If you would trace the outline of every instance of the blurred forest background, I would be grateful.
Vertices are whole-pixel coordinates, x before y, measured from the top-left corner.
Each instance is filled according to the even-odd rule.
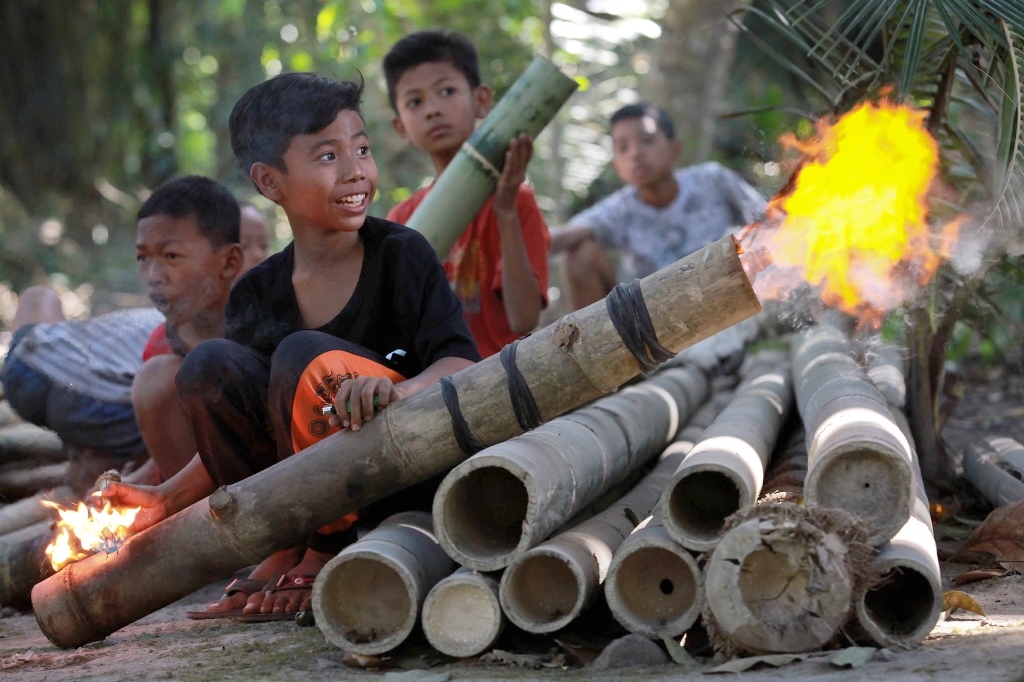
[[[364,112],[381,178],[372,213],[380,215],[431,178],[429,160],[394,135],[381,68],[382,57],[398,38],[420,28],[443,27],[465,32],[478,46],[484,78],[501,97],[537,53],[548,57],[581,85],[538,140],[529,177],[552,227],[616,188],[606,131],[608,116],[624,103],[645,99],[666,107],[677,121],[685,165],[713,158],[738,171],[768,197],[780,190],[792,169],[778,140],[785,133],[808,136],[817,117],[840,113],[885,92],[928,111],[927,125],[941,146],[941,201],[932,204],[933,218],[972,215],[973,264],[945,268],[920,299],[894,314],[887,329],[911,348],[912,418],[918,436],[939,431],[943,417],[942,396],[951,391],[944,377],[948,362],[973,353],[989,365],[1010,360],[1019,372],[1024,321],[1024,123],[1024,6],[1017,0],[383,0],[8,0],[0,4],[0,289],[0,331],[12,317],[16,292],[33,283],[51,283],[66,292],[69,315],[141,303],[133,250],[136,209],[152,188],[177,174],[198,173],[216,178],[272,215],[274,251],[290,240],[289,227],[272,205],[257,196],[234,162],[227,135],[227,115],[242,92],[261,80],[286,71],[313,71],[366,80]]]
[[[580,89],[540,139],[530,175],[552,227],[615,188],[606,135],[607,118],[618,106],[644,97],[670,108],[680,128],[686,163],[715,158],[736,169],[769,195],[779,186],[777,137],[786,130],[805,125],[815,109],[800,84],[776,69],[726,15],[749,5],[749,0],[279,0],[82,0],[72,3],[14,0],[0,4],[0,124],[5,132],[0,137],[0,281],[15,292],[32,283],[47,282],[89,294],[99,309],[126,300],[115,293],[139,291],[133,259],[134,213],[151,188],[180,173],[208,174],[247,199],[254,192],[235,164],[227,137],[227,118],[233,104],[249,86],[283,71],[319,71],[350,79],[361,73],[367,81],[364,110],[381,178],[372,213],[380,215],[431,177],[432,169],[424,156],[393,133],[381,67],[384,53],[404,34],[425,27],[446,27],[467,33],[478,45],[484,77],[501,96],[537,53],[548,57],[581,83]],[[277,248],[289,240],[288,225],[279,219],[274,235]],[[721,114],[754,109],[758,113],[722,121]],[[10,294],[0,318],[10,320]],[[273,206],[257,197],[258,204],[273,215]]]

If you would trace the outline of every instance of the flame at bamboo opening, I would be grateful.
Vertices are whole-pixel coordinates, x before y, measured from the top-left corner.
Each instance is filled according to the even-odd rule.
[[[770,202],[765,221],[749,226],[740,237],[746,269],[761,300],[784,300],[805,282],[817,286],[822,303],[857,316],[863,325],[878,326],[886,313],[899,305],[930,280],[942,260],[949,257],[955,245],[961,220],[954,220],[936,232],[928,223],[928,195],[939,161],[938,145],[924,127],[925,112],[885,102],[862,104],[835,122],[819,121],[815,138],[803,141],[787,135],[782,142],[803,155],[799,171],[784,190]]]
[[[57,522],[58,534],[45,550],[54,569],[59,570],[70,563],[78,561],[98,552],[114,552],[130,534],[129,530],[140,508],[117,509],[104,499],[102,506],[88,505],[84,502],[79,502],[77,508],[66,508],[55,502],[43,500],[43,505],[56,509],[60,517]]]

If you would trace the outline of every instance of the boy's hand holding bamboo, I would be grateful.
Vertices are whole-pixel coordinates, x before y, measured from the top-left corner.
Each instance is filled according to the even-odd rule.
[[[334,399],[334,412],[328,421],[331,425],[358,431],[365,422],[371,421],[376,411],[384,409],[387,405],[399,399],[400,395],[394,384],[390,379],[383,377],[362,376],[346,380],[341,385]]]

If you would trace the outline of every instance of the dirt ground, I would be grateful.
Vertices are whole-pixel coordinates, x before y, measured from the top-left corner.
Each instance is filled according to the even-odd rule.
[[[380,668],[370,672],[346,665],[344,653],[326,642],[317,627],[300,627],[292,622],[244,624],[229,620],[191,621],[183,613],[216,599],[226,580],[210,586],[119,631],[104,640],[72,651],[56,649],[41,633],[32,614],[7,613],[0,621],[0,678],[28,682],[88,680],[132,681],[143,680],[217,681],[296,680],[384,680],[388,682],[444,682],[448,680],[675,680],[700,678],[716,665],[699,657],[696,666],[673,664],[650,668],[630,667],[597,672],[580,664],[597,652],[593,638],[580,649],[558,644],[556,637],[521,639],[507,633],[497,647],[526,646],[533,654],[524,660],[542,666],[538,669],[475,659],[458,661],[436,654],[417,635],[379,661]],[[1024,575],[1013,575],[962,586],[984,609],[985,617],[960,609],[941,622],[922,645],[910,651],[878,651],[870,661],[853,669],[839,669],[823,659],[802,661],[780,668],[760,669],[742,673],[744,680],[891,680],[1024,681]],[[980,434],[999,434],[1024,439],[1024,378],[1019,373],[1003,372],[968,377],[967,391],[945,434],[955,451]],[[943,557],[963,540],[973,521],[982,519],[987,511],[965,492],[956,517],[936,525]],[[977,565],[947,563],[942,564],[945,589],[952,589],[952,577]]]

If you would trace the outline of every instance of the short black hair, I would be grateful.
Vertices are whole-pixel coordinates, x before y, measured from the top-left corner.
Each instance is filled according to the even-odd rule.
[[[232,193],[224,186],[209,178],[196,175],[188,175],[169,180],[157,187],[141,206],[137,216],[138,221],[156,215],[163,215],[173,218],[182,218],[192,215],[196,215],[199,232],[216,248],[240,242],[240,210],[238,202]]]
[[[336,78],[313,73],[299,72],[278,75],[251,88],[237,101],[230,115],[229,126],[232,149],[244,174],[248,178],[253,164],[260,162],[286,172],[283,156],[294,136],[315,133],[332,124],[340,111],[350,110],[362,117],[360,106],[364,83],[361,74],[358,82],[340,80]]]
[[[425,63],[449,63],[465,76],[471,88],[476,88],[482,83],[477,52],[475,47],[468,37],[455,31],[440,29],[429,29],[416,32],[404,37],[394,44],[383,60],[383,64],[390,105],[397,114],[396,87],[399,80],[408,70]]]
[[[609,132],[618,121],[649,116],[655,120],[657,128],[661,130],[667,139],[672,140],[675,136],[674,123],[667,111],[661,108],[645,102],[641,102],[624,106],[617,110],[610,118]]]

